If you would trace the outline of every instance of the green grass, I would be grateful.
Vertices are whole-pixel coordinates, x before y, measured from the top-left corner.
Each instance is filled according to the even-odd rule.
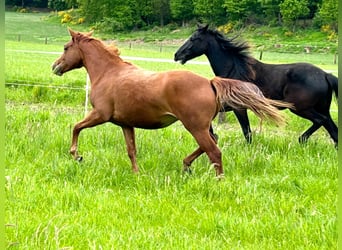
[[[247,146],[233,113],[227,113],[228,124],[213,124],[219,137],[219,146],[222,151],[225,179],[219,182],[205,154],[193,163],[193,173],[190,177],[182,172],[182,159],[197,147],[195,141],[179,122],[161,130],[135,130],[140,174],[133,174],[120,127],[107,124],[82,131],[79,142],[79,150],[84,159],[82,163],[75,162],[68,153],[71,140],[71,129],[76,122],[83,118],[84,90],[70,90],[62,87],[84,87],[86,74],[84,69],[73,71],[61,77],[51,74],[51,65],[58,55],[14,51],[21,50],[62,52],[63,44],[70,38],[65,34],[65,28],[41,21],[32,22],[30,33],[27,25],[24,32],[36,35],[18,42],[10,37],[6,38],[5,73],[6,82],[30,84],[35,86],[23,86],[11,85],[6,88],[5,173],[6,243],[9,249],[308,249],[336,249],[337,237],[336,223],[337,185],[337,152],[323,128],[316,132],[305,145],[299,145],[298,136],[312,124],[286,111],[282,111],[288,121],[287,126],[278,128],[265,123],[259,132],[257,118],[250,113],[251,126],[253,130],[253,143]],[[124,56],[134,56],[172,59],[176,45],[163,47],[162,51],[154,44],[134,44],[130,49],[128,43],[117,43]],[[327,70],[337,70],[337,66],[333,65],[328,54],[297,55],[266,52],[265,62],[289,62],[301,59],[312,62]],[[214,76],[209,66],[188,64],[158,63],[135,61],[137,65],[150,70],[188,69],[207,77]],[[19,25],[7,26],[8,21],[19,24],[17,13],[6,14],[6,34],[12,34],[21,29]],[[39,37],[44,28],[49,27],[49,34],[57,39],[46,45]],[[332,109],[333,120],[337,120],[337,104],[333,100]],[[41,16],[25,14],[26,22]],[[46,88],[37,85],[61,86],[59,88]],[[205,61],[203,57],[197,60]]]
[[[126,154],[121,128],[109,124],[86,130],[80,136],[80,152],[85,158],[81,164],[74,161],[68,153],[71,125],[81,118],[83,112],[80,107],[8,104],[6,122],[6,208],[6,221],[10,225],[6,227],[7,244],[17,245],[18,249],[66,248],[83,249],[114,248],[133,249],[210,249],[214,248],[263,249],[333,249],[336,243],[336,222],[337,154],[326,134],[321,131],[313,136],[307,145],[302,146],[297,143],[297,135],[301,132],[294,129],[298,123],[305,124],[302,120],[292,119],[287,128],[264,127],[262,133],[255,133],[253,145],[246,145],[237,124],[233,123],[228,125],[214,125],[220,137],[219,145],[222,150],[225,173],[225,180],[217,181],[205,155],[193,163],[193,176],[187,176],[181,172],[183,158],[196,147],[192,137],[177,123],[165,129],[151,131],[137,130],[138,161],[141,172],[137,175],[132,174],[129,160]],[[251,115],[254,129],[258,123]]]

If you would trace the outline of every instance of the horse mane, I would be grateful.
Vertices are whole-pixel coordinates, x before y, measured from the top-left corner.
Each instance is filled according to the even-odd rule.
[[[77,38],[78,42],[82,42],[80,41],[86,42],[90,42],[94,44],[94,46],[98,47],[102,47],[106,53],[112,57],[119,57],[120,55],[120,51],[116,46],[114,43],[108,44],[106,44],[100,40],[86,35],[81,33],[78,33],[78,37]]]
[[[237,41],[237,36],[231,39],[227,38],[221,33],[217,30],[208,29],[207,32],[214,37],[220,46],[227,55],[235,61],[235,67],[237,67],[242,76],[248,76],[242,80],[247,80],[252,81],[255,77],[255,73],[252,66],[256,61],[251,55],[249,50],[250,48],[249,44],[245,41]]]
[[[226,38],[224,35],[217,30],[213,30],[209,29],[207,31],[216,38],[220,45],[225,51],[229,51],[231,53],[241,56],[245,58],[249,58],[250,57],[250,53],[249,51],[250,47],[246,41],[239,41],[241,42],[236,41],[237,37],[235,37],[231,39]]]

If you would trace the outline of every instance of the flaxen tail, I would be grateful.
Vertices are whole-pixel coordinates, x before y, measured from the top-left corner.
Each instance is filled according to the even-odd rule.
[[[216,89],[218,102],[222,105],[226,104],[230,106],[235,109],[239,109],[244,108],[252,110],[259,118],[263,120],[265,119],[273,121],[277,124],[281,125],[285,122],[284,118],[276,107],[283,108],[289,108],[294,109],[293,105],[289,103],[280,101],[273,100],[266,98],[258,87],[252,83],[231,79],[216,77],[211,80],[211,83],[214,87]]]

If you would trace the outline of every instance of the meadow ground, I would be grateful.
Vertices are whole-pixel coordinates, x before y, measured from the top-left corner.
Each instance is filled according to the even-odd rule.
[[[47,23],[38,15],[25,14],[26,22],[32,21],[30,26],[39,39],[19,42],[8,36],[6,40],[6,83],[12,83],[6,86],[6,170],[6,186],[6,241],[9,249],[336,249],[337,241],[336,221],[337,185],[337,152],[325,131],[321,129],[304,145],[298,144],[297,137],[312,124],[284,110],[288,123],[282,128],[265,123],[260,131],[259,122],[254,115],[250,114],[253,137],[252,145],[246,144],[233,113],[227,113],[228,124],[214,124],[222,152],[225,174],[225,180],[217,181],[214,176],[214,171],[205,155],[193,163],[193,175],[182,174],[182,159],[196,148],[194,140],[179,122],[162,130],[137,130],[138,163],[141,171],[136,175],[132,173],[120,127],[107,124],[83,131],[80,137],[80,152],[85,160],[81,163],[74,162],[68,152],[72,126],[84,116],[85,85],[86,73],[83,69],[71,72],[62,77],[54,76],[51,72],[51,64],[58,56],[68,38],[65,28]],[[270,54],[269,62],[297,61],[302,58],[336,74],[337,66],[332,64],[331,55]],[[140,66],[152,70],[188,69],[208,77],[214,76],[208,65],[165,63],[133,61]],[[122,55],[172,59],[173,47],[160,49],[145,45],[132,48],[122,45]],[[12,23],[18,22],[16,15],[6,14],[6,34],[14,34],[19,28]],[[52,43],[44,44],[44,36],[39,31],[49,26],[56,39]],[[332,104],[332,117],[337,122],[337,105],[335,99]]]

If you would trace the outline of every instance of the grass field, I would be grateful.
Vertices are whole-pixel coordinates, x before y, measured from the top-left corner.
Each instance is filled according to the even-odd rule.
[[[47,27],[56,38],[52,44],[44,44],[42,39],[18,42],[8,37],[6,41],[6,82],[34,85],[26,86],[8,85],[6,89],[6,149],[5,153],[6,193],[6,242],[8,249],[336,249],[337,243],[337,152],[325,131],[321,129],[311,137],[307,145],[299,145],[296,138],[312,124],[286,111],[283,112],[289,122],[283,127],[276,127],[266,123],[259,132],[258,121],[254,115],[250,115],[254,142],[250,145],[246,144],[233,113],[227,113],[228,124],[214,124],[223,157],[225,179],[219,182],[214,178],[214,171],[205,155],[193,163],[193,172],[192,176],[182,173],[182,159],[196,148],[194,140],[179,122],[162,130],[137,130],[138,163],[141,171],[136,175],[131,172],[130,162],[126,152],[122,131],[119,127],[107,124],[83,131],[80,137],[80,152],[85,160],[81,163],[74,162],[68,152],[72,126],[84,116],[84,90],[68,88],[83,88],[86,75],[84,70],[73,71],[60,78],[51,74],[51,64],[59,55],[38,53],[31,51],[61,52],[68,38],[63,27],[43,22],[40,15],[24,14],[25,22],[33,22],[22,29],[27,32],[29,27],[39,37],[45,37],[39,32]],[[139,66],[153,70],[188,69],[208,77],[214,76],[207,65],[181,65],[174,63],[158,63],[135,61]],[[123,46],[121,55],[172,59],[173,49],[160,50],[149,45],[130,48]],[[337,71],[337,66],[332,64],[330,55],[303,55],[301,58],[332,71]],[[13,34],[20,29],[21,15],[6,12],[6,33]],[[272,62],[296,60],[301,55],[281,54],[271,54],[274,58],[266,59]],[[332,109],[333,120],[337,121],[337,104],[333,100]]]

